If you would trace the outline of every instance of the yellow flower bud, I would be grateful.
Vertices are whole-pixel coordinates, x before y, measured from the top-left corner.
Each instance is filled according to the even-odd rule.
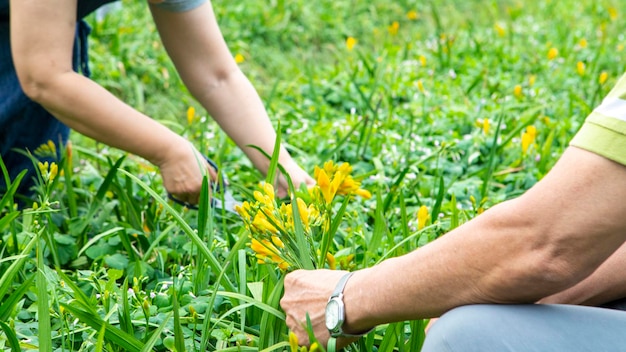
[[[559,54],[558,49],[557,49],[553,47],[549,49],[547,56],[549,60],[551,60],[555,59],[558,55]]]
[[[395,35],[398,33],[399,27],[399,23],[396,21],[395,21],[388,27],[388,31],[391,35]]]
[[[423,205],[419,208],[417,217],[418,219],[418,230],[420,230],[424,228],[430,216],[429,215],[428,208],[424,205]]]
[[[352,51],[354,47],[357,43],[358,42],[356,38],[350,36],[346,38],[346,46],[348,50],[348,51]]]
[[[608,73],[605,71],[603,71],[600,75],[598,81],[600,85],[604,85],[608,78]]]
[[[192,106],[190,106],[187,110],[187,119],[188,125],[191,125],[193,122],[195,118],[195,108]]]
[[[585,65],[582,61],[578,61],[576,66],[577,72],[580,76],[583,76],[585,72]]]
[[[297,336],[294,332],[290,331],[289,334],[289,343],[291,351],[292,352],[296,352],[298,351],[299,341]]]

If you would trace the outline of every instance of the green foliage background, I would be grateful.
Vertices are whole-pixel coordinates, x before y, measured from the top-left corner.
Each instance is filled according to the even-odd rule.
[[[586,117],[624,71],[624,13],[618,1],[417,1],[357,0],[284,1],[278,0],[233,2],[213,1],[220,26],[233,54],[244,56],[240,66],[257,88],[291,152],[308,171],[328,160],[349,162],[375,197],[349,205],[335,240],[338,258],[356,255],[344,268],[359,269],[416,249],[475,216],[493,204],[515,197],[538,181],[550,169]],[[284,316],[278,304],[282,290],[282,272],[254,260],[240,219],[202,206],[197,213],[168,203],[156,169],[141,160],[73,133],[72,156],[58,161],[65,175],[39,185],[37,206],[18,211],[9,194],[0,200],[0,349],[65,351],[214,350],[288,350]],[[188,137],[221,166],[237,199],[250,199],[253,188],[263,178],[186,91],[162,47],[144,2],[123,1],[123,9],[98,22],[93,15],[88,19],[93,28],[90,49],[93,79],[133,106]],[[415,351],[422,345],[424,320],[384,325],[350,348],[354,351]],[[520,142],[528,125],[536,128],[538,135],[525,153]],[[417,229],[417,209],[426,205],[431,217],[426,228]],[[186,120],[187,107],[195,106],[198,116],[191,125]],[[351,51],[345,44],[348,36],[358,41]],[[550,48],[557,48],[558,56],[548,59]]]

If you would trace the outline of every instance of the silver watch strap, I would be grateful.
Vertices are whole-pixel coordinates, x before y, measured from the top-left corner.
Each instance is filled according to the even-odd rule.
[[[331,295],[329,301],[335,297],[338,297],[342,295],[346,285],[351,276],[355,273],[354,272],[350,272],[343,275],[337,284],[335,289]],[[341,327],[338,335],[332,337],[333,339],[337,337],[360,337],[372,331],[374,328],[368,330],[364,332],[357,334],[351,334],[343,332]]]
[[[343,276],[342,277],[337,284],[335,289],[331,295],[329,300],[333,298],[333,297],[337,297],[342,294],[345,287],[349,278],[353,275],[353,272],[348,272],[350,273],[347,273]]]

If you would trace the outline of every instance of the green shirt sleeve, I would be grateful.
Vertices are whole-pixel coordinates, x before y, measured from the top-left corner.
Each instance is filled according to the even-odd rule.
[[[588,116],[580,130],[571,141],[570,145],[595,153],[626,166],[626,73],[620,79],[615,86],[599,106]]]

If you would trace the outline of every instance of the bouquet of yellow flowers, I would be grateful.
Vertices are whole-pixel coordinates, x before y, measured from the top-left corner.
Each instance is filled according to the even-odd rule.
[[[302,192],[296,192],[291,202],[280,202],[276,199],[273,185],[266,183],[260,184],[258,190],[254,191],[254,201],[246,201],[236,209],[244,221],[251,240],[251,248],[254,252],[259,263],[273,263],[285,272],[301,268],[309,269],[325,267],[326,262],[330,268],[334,268],[334,256],[329,252],[333,235],[339,224],[345,205],[335,215],[334,202],[338,196],[345,196],[344,205],[355,195],[368,199],[372,196],[368,191],[360,188],[361,182],[354,179],[352,175],[352,167],[347,163],[337,165],[331,161],[327,161],[322,168],[316,166],[314,171],[315,185]]]

